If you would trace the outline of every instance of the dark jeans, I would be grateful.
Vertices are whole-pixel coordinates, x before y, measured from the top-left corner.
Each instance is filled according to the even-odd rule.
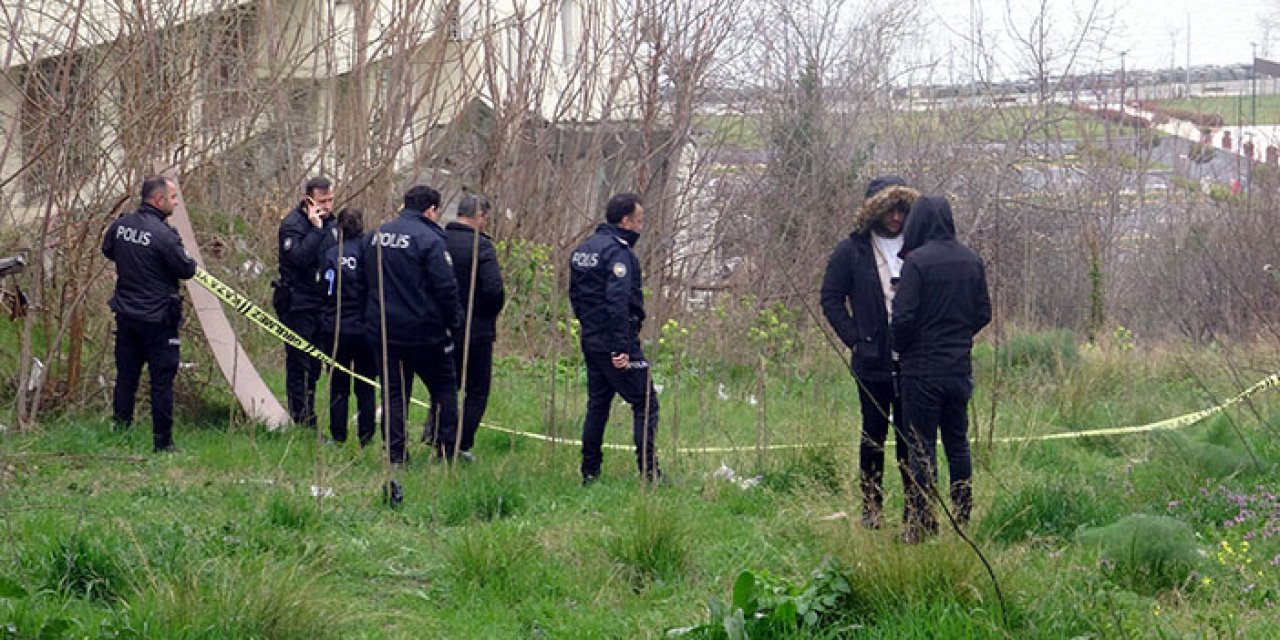
[[[357,433],[361,446],[366,445],[374,435],[376,409],[376,395],[374,387],[365,383],[356,381],[344,371],[334,368],[330,379],[329,390],[329,415],[331,436],[336,441],[345,442],[348,435],[348,416],[351,388],[354,383],[357,402]],[[362,334],[341,334],[335,352],[335,360],[356,373],[371,379],[377,379],[377,363],[374,353],[375,347]],[[325,333],[317,346],[327,352],[333,349],[333,335]]]
[[[491,386],[491,381],[493,354],[493,340],[480,340],[471,342],[469,350],[464,351],[465,343],[461,337],[455,337],[455,345],[453,353],[455,369],[461,379],[463,375],[463,358],[465,352],[467,360],[466,364],[464,398],[462,410],[462,434],[460,446],[461,451],[470,451],[474,444],[474,438],[486,409]]]
[[[859,457],[861,476],[860,481],[864,502],[864,510],[879,512],[883,505],[883,479],[885,463],[884,451],[891,418],[893,422],[896,443],[895,456],[904,488],[910,484],[907,446],[903,432],[904,425],[902,404],[892,379],[882,380],[859,379],[858,386],[862,423]]]
[[[378,367],[379,373],[385,373],[383,420],[383,437],[388,440],[390,462],[401,463],[405,461],[406,436],[405,419],[408,401],[411,397],[414,378],[420,378],[428,388],[431,400],[431,411],[427,428],[435,434],[431,439],[439,455],[452,457],[457,420],[457,388],[452,357],[445,345],[424,346],[387,345],[387,361],[382,364],[380,350],[375,351],[379,360]]]
[[[290,346],[286,346],[286,390],[289,415],[295,424],[304,425],[315,429],[317,423],[314,398],[316,385],[321,369],[321,362]],[[280,315],[280,321],[311,344],[324,349],[322,341],[321,313],[318,309],[295,311],[291,310]]]
[[[648,362],[638,347],[632,351],[629,367],[623,371],[614,367],[609,352],[583,352],[587,370],[588,397],[583,429],[581,473],[585,477],[597,477],[601,470],[603,437],[614,395],[619,395],[631,405],[633,414],[633,439],[636,449],[637,468],[646,479],[653,480],[660,476],[655,454],[659,407],[657,395],[652,384]]]
[[[132,424],[136,393],[139,385],[142,367],[146,365],[150,372],[150,394],[154,448],[162,448],[172,445],[173,405],[173,383],[179,366],[180,348],[177,325],[138,321],[118,315],[115,345],[115,356],[117,375],[113,398],[113,422],[123,426]]]
[[[901,390],[909,447],[909,463],[912,480],[907,489],[909,519],[912,525],[925,530],[936,530],[937,524],[929,500],[936,492],[937,477],[936,458],[936,442],[940,432],[949,468],[953,511],[962,524],[967,522],[971,506],[971,484],[972,468],[967,432],[967,405],[972,393],[972,379],[967,376],[913,377],[901,377]]]

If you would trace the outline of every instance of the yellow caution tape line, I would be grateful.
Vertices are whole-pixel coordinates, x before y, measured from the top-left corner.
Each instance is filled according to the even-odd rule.
[[[1212,407],[1175,417],[1143,425],[1065,432],[1033,436],[995,438],[994,442],[1023,442],[1134,434],[1163,430],[1173,430],[1183,428],[1202,421],[1235,405],[1260,392],[1280,385],[1280,373],[1275,373],[1254,384],[1235,396]]]
[[[806,444],[788,444],[768,445],[760,447],[749,446],[737,447],[691,447],[677,448],[676,452],[683,454],[725,453],[746,452],[761,450],[777,450],[800,449],[827,446],[838,446],[845,443],[810,443]],[[484,423],[480,426],[499,432],[558,445],[569,445],[582,446],[582,441],[576,439],[552,436],[507,428],[491,423]],[[612,443],[602,443],[604,449],[634,451],[635,446]]]
[[[284,325],[281,321],[229,286],[219,280],[203,268],[198,267],[192,279],[205,287],[216,297],[260,328],[283,342],[328,365],[346,373],[355,379],[382,390],[379,382],[357,373],[336,361],[326,353]],[[429,403],[413,398],[409,399],[413,403],[426,408],[430,407]]]
[[[278,319],[229,286],[219,280],[202,267],[198,267],[193,279],[234,310],[274,337],[318,360],[380,390],[380,383],[357,373],[337,362],[326,353],[310,343],[287,327]],[[1122,435],[1177,429],[1192,425],[1243,401],[1254,394],[1280,385],[1280,373],[1274,373],[1227,400],[1213,407],[1145,425],[1064,432],[1035,436],[1015,436],[996,438],[992,442],[1014,443]],[[742,452],[768,450],[789,450],[838,445],[847,443],[811,443],[737,447],[698,447],[676,448],[677,453],[701,454]],[[581,446],[581,441],[507,428],[484,422],[481,427],[508,434],[557,444]],[[632,446],[609,443],[604,443],[604,449],[633,450]],[[409,402],[428,409],[430,403],[411,397]]]
[[[1164,430],[1180,429],[1202,421],[1264,390],[1280,385],[1280,373],[1275,373],[1256,383],[1235,396],[1213,407],[1144,425],[1062,432],[1036,436],[1014,436],[995,438],[991,442],[1002,443],[1016,443],[1136,434]],[[675,452],[684,454],[740,453],[756,451],[772,451],[841,446],[852,446],[856,441],[797,444],[781,444],[760,446],[722,447],[693,447],[677,448]],[[557,444],[581,446],[581,441],[516,430],[485,423],[484,427],[504,433]],[[633,450],[633,446],[609,443],[605,443],[603,448],[621,450]],[[885,443],[886,448],[895,446],[895,441],[890,440]]]

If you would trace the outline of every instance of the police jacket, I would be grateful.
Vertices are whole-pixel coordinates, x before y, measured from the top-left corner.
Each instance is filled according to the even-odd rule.
[[[334,227],[335,223],[331,217],[323,219],[322,227],[317,228],[312,225],[306,214],[305,201],[288,213],[282,221],[278,233],[278,243],[280,284],[289,289],[290,301],[289,311],[319,311],[326,303],[326,285],[322,280],[318,268],[325,250],[335,242]]]
[[[177,231],[164,222],[166,215],[152,205],[145,203],[135,212],[123,215],[108,226],[103,238],[102,251],[107,258],[115,263],[118,275],[114,294],[109,303],[110,308],[120,316],[135,320],[177,326],[181,317],[181,298],[179,292],[179,280],[192,278],[196,270],[196,263],[186,252]]]
[[[991,312],[984,265],[976,253],[956,240],[954,222],[949,204],[944,198],[922,197],[913,205],[904,227],[903,267],[894,301],[891,328],[903,375],[927,377],[933,376],[970,375],[973,336],[990,322]]]
[[[362,244],[367,296],[365,321],[369,336],[380,341],[385,312],[386,341],[390,344],[410,346],[446,344],[451,341],[450,331],[458,330],[462,323],[457,283],[443,230],[435,223],[425,218],[422,211],[404,209],[398,218],[383,225]]]
[[[639,237],[639,233],[622,229],[615,225],[602,222],[591,236],[574,251],[570,260],[570,300],[575,315],[580,323],[580,338],[583,351],[634,354],[639,347],[638,335],[645,316],[643,301],[640,264],[632,249]]]
[[[472,309],[472,324],[470,336],[472,341],[493,341],[496,337],[496,320],[505,303],[505,291],[495,249],[489,236],[467,225],[452,221],[446,227],[446,239],[460,293],[460,304],[465,321],[471,290],[471,273],[474,258],[476,269],[474,305]],[[454,338],[463,338],[461,333]],[[478,248],[478,254],[472,251]]]
[[[351,238],[344,238],[341,245],[335,244],[326,250],[319,270],[326,289],[326,301],[321,318],[321,330],[331,334],[340,315],[340,323],[337,328],[341,335],[361,335],[365,333],[364,321],[366,284],[361,254],[368,235],[362,235]]]

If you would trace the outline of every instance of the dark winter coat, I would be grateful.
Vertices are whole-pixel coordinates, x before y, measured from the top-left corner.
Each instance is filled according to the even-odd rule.
[[[180,280],[192,278],[196,270],[196,263],[185,251],[177,230],[165,223],[165,213],[145,202],[136,212],[123,215],[107,227],[102,243],[102,253],[116,264],[117,278],[114,294],[109,302],[109,307],[120,316],[135,320],[177,326],[181,318]]]
[[[955,228],[950,206],[944,198],[922,197],[912,207],[904,227],[903,269],[894,300],[891,328],[895,346],[899,353],[902,376],[928,376],[971,375],[971,351],[974,335],[989,323],[992,313],[983,262],[978,255],[955,239]]]
[[[460,329],[462,321],[457,284],[443,229],[416,210],[404,209],[398,218],[381,226],[376,232],[368,235],[361,254],[365,272],[367,302],[365,320],[368,333],[374,341],[380,340],[384,312],[387,344],[409,346],[435,346],[452,342],[450,332]]]
[[[324,252],[336,242],[335,221],[331,218],[325,218],[321,228],[314,227],[306,215],[305,203],[301,203],[285,216],[278,230],[279,285],[288,289],[289,312],[320,311],[327,303],[327,285],[322,281],[319,269]]]
[[[829,258],[821,289],[821,306],[828,321],[846,347],[852,349],[851,370],[859,379],[884,380],[891,378],[892,364],[888,315],[870,232],[878,219],[899,205],[909,206],[920,194],[907,186],[891,186],[876,193],[865,201],[855,219],[854,230],[835,247]]]
[[[446,227],[446,237],[459,290],[460,305],[465,318],[471,294],[471,274],[474,259],[476,269],[474,305],[472,309],[472,324],[470,337],[473,342],[492,342],[496,337],[496,322],[505,302],[505,290],[495,248],[488,234],[478,233],[473,227],[452,221]],[[478,247],[478,255],[474,250]]]
[[[570,299],[573,310],[580,324],[580,339],[583,351],[616,354],[634,354],[639,347],[638,335],[645,317],[640,264],[633,250],[640,234],[606,223],[600,223],[593,234],[572,253],[570,261]]]
[[[340,311],[340,322],[336,325],[341,335],[364,335],[366,331],[364,318],[366,297],[366,282],[362,260],[364,245],[368,240],[368,234],[344,239],[341,245],[335,244],[326,250],[320,268],[321,278],[326,290],[326,301],[321,318],[321,330],[332,335]],[[339,247],[342,251],[339,257]]]

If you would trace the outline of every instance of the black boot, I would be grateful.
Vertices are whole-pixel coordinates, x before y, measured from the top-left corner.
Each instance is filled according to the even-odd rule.
[[[966,528],[970,520],[972,505],[972,485],[970,481],[965,480],[950,483],[950,495],[951,503],[955,518],[958,524]]]
[[[879,479],[869,474],[863,473],[860,479],[863,503],[861,519],[861,525],[867,529],[876,530],[880,529],[882,525],[883,491]]]

